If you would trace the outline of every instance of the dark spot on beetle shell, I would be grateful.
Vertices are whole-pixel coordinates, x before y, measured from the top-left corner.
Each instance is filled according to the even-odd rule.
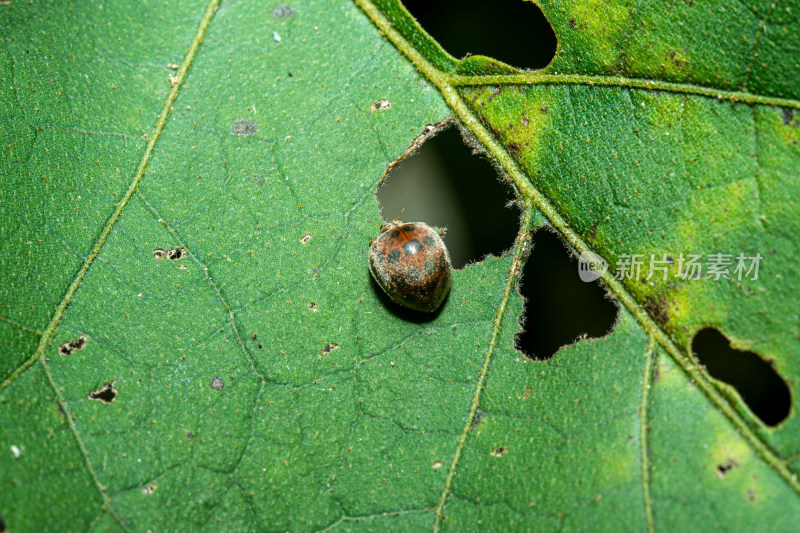
[[[413,225],[407,225],[403,227],[403,231],[408,232],[413,232],[415,228]]]
[[[390,237],[394,239],[394,238],[398,238],[400,234],[400,232],[399,230],[395,230],[391,232]]]
[[[403,248],[405,252],[408,256],[414,255],[422,250],[422,245],[418,239],[414,239],[410,241],[403,244]]]
[[[436,269],[436,265],[433,261],[429,260],[426,260],[424,266],[426,274],[431,275],[435,273]]]
[[[407,270],[407,276],[409,280],[409,281],[416,282],[421,281],[422,277],[422,273],[419,269],[415,267],[412,267]]]
[[[386,259],[389,264],[396,264],[399,262],[401,255],[400,251],[397,249],[393,249],[395,250],[392,250],[387,254]]]
[[[423,244],[428,247],[432,248],[436,248],[436,243],[434,239],[430,236],[429,235],[425,235],[422,239]]]
[[[433,279],[430,283],[428,289],[431,292],[435,291],[435,290],[438,286],[439,280],[437,279]]]

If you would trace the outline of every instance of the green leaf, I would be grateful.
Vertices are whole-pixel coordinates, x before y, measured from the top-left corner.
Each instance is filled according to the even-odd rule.
[[[430,38],[395,0],[266,4],[236,1],[37,6],[13,0],[0,7],[0,236],[0,335],[6,347],[0,365],[0,517],[11,531],[336,530],[672,530],[791,531],[800,517],[797,400],[787,421],[770,428],[752,414],[733,388],[711,378],[690,353],[694,332],[709,325],[769,361],[791,388],[798,375],[798,197],[800,172],[798,76],[800,5],[728,2],[540,2],[560,41],[557,56],[547,69],[528,73],[478,55],[457,61]],[[385,171],[430,125],[454,118],[478,141],[518,191],[524,215],[512,250],[454,272],[452,292],[441,313],[426,321],[398,315],[386,307],[370,280],[365,256],[380,216],[374,192]],[[535,227],[554,227],[577,253],[595,251],[610,263],[602,280],[621,310],[612,333],[562,348],[550,361],[529,361],[513,347],[524,303],[516,288]],[[615,279],[613,273],[630,254],[762,253],[759,280],[681,280],[673,263],[666,280]],[[370,110],[381,98],[392,101],[391,109]]]

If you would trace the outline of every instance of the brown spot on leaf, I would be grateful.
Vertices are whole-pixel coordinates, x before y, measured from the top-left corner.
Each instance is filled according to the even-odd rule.
[[[211,379],[210,383],[210,387],[214,390],[218,391],[222,391],[224,388],[224,381],[221,377],[216,376]]]
[[[644,306],[648,313],[659,325],[663,326],[667,324],[670,319],[668,307],[669,306],[668,302],[664,296],[658,295],[660,296],[653,297],[651,296],[644,299]]]
[[[273,16],[277,18],[289,18],[293,16],[295,12],[293,8],[289,5],[281,5],[283,6],[276,7],[273,11]]]
[[[234,135],[245,136],[251,136],[257,133],[259,130],[257,123],[248,119],[243,119],[234,123],[232,132]]]
[[[326,345],[321,349],[322,356],[328,356],[331,352],[339,348],[339,344],[335,343],[330,343]]]
[[[782,118],[784,125],[789,125],[792,123],[794,116],[794,110],[790,108],[782,108]]]

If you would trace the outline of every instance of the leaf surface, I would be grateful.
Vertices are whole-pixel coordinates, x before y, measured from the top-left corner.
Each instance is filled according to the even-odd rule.
[[[0,333],[7,347],[0,361],[0,516],[12,531],[66,530],[481,530],[641,531],[695,529],[790,531],[800,515],[796,466],[798,422],[794,414],[774,429],[761,424],[731,388],[710,378],[691,357],[690,342],[696,330],[710,325],[770,361],[791,387],[798,373],[797,275],[798,105],[798,23],[782,3],[541,2],[561,44],[554,62],[544,71],[524,72],[477,55],[459,62],[439,47],[395,1],[353,3],[319,1],[280,5],[245,2],[72,6],[0,5],[0,91],[3,242]],[[524,211],[519,237],[510,252],[457,270],[446,307],[431,320],[412,320],[389,309],[370,281],[365,256],[380,216],[374,192],[388,165],[431,125],[455,117],[517,188]],[[533,228],[554,227],[577,252],[594,251],[611,263],[603,282],[620,308],[616,326],[606,337],[570,344],[545,363],[530,361],[513,348],[524,303],[516,288]],[[758,281],[677,281],[675,264],[664,281],[616,280],[611,273],[629,255],[699,253],[763,254]],[[391,110],[370,110],[381,98],[392,101]]]

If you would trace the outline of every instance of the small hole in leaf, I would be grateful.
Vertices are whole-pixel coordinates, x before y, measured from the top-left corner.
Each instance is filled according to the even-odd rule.
[[[182,247],[171,248],[171,249],[167,250],[166,255],[167,259],[172,260],[178,260],[185,256],[185,249]]]
[[[95,391],[89,393],[89,399],[99,401],[105,404],[109,404],[114,401],[118,394],[118,390],[114,385],[114,381],[110,381]]]
[[[736,350],[730,346],[730,342],[721,332],[714,328],[706,328],[699,331],[692,341],[692,351],[711,376],[734,387],[752,412],[766,425],[775,426],[787,418],[791,408],[791,395],[788,385],[769,363],[754,352]]]
[[[515,205],[506,205],[517,197],[508,184],[500,179],[497,172],[486,159],[474,154],[461,138],[458,128],[447,128],[437,135],[424,141],[419,152],[405,159],[390,171],[377,193],[383,220],[399,219],[409,222],[423,221],[432,226],[446,228],[443,239],[449,250],[453,267],[459,270],[469,263],[479,261],[489,254],[500,255],[512,246],[519,227],[519,208]]]
[[[491,450],[490,454],[495,457],[501,457],[507,453],[508,452],[508,448],[504,446],[500,446],[502,447],[498,447]]]
[[[494,0],[490,2],[483,0],[403,0],[403,4],[420,25],[452,55],[459,58],[475,54],[485,55],[522,69],[539,69],[548,65],[555,55],[557,40],[552,28],[539,7],[531,1],[515,0]]]
[[[88,337],[84,335],[80,335],[76,340],[70,341],[64,343],[59,346],[58,351],[61,356],[68,356],[77,351],[83,349],[88,341]]]
[[[733,460],[729,460],[719,464],[716,468],[716,474],[718,478],[723,479],[727,476],[730,471],[738,465],[737,461]]]
[[[211,388],[214,390],[218,391],[222,391],[224,388],[224,381],[221,377],[216,376],[211,379],[210,384]]]
[[[541,229],[533,234],[531,255],[523,267],[520,288],[525,301],[525,308],[521,321],[524,329],[516,336],[516,347],[528,357],[538,360],[550,359],[559,348],[580,339],[601,337],[612,330],[618,315],[618,308],[607,296],[606,289],[596,280],[588,283],[580,280],[577,258],[572,255],[562,240],[549,230]]]

